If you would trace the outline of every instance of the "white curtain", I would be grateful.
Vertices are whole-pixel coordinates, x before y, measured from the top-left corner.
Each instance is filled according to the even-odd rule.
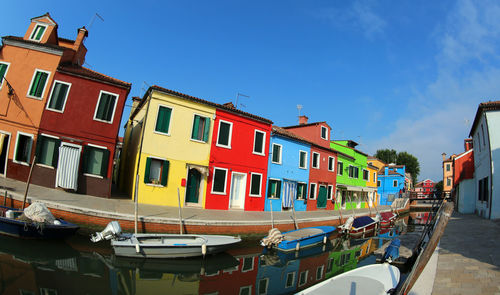
[[[282,202],[282,206],[285,208],[290,208],[292,207],[292,203],[295,199],[297,194],[297,184],[296,182],[288,181],[284,181],[284,192]]]
[[[80,154],[80,149],[75,147],[61,145],[59,148],[58,166],[56,178],[56,186],[61,187],[66,189],[70,189],[77,190],[78,177],[78,173]]]

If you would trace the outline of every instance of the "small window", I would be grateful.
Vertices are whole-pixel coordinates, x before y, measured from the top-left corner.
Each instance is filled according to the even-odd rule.
[[[451,178],[448,177],[447,180],[447,184],[445,185],[450,186],[451,186]]]
[[[267,294],[268,285],[269,279],[267,278],[262,278],[264,279],[260,279],[258,286],[258,295],[263,295]]]
[[[33,135],[18,132],[15,150],[14,161],[15,162],[20,163],[29,164],[30,160],[33,141]]]
[[[215,168],[214,167],[212,186],[212,193],[219,194],[226,194],[226,187],[227,173],[227,169]]]
[[[251,174],[251,179],[250,190],[250,194],[248,195],[252,196],[261,197],[262,178],[262,174],[252,173]]]
[[[343,163],[339,161],[337,163],[337,174],[342,176],[343,174]]]
[[[164,106],[159,106],[156,121],[155,127],[155,131],[161,133],[165,134],[169,134],[169,129],[171,116],[172,112],[172,108],[171,108]]]
[[[363,180],[364,180],[368,181],[369,179],[369,172],[367,170],[363,169]]]
[[[322,266],[318,267],[316,273],[316,280],[319,280],[323,278],[323,274],[324,266],[323,264]]]
[[[451,170],[451,166],[448,162],[446,165],[446,171],[450,171]]]
[[[1,89],[3,84],[4,78],[6,75],[9,65],[9,63],[4,62],[0,62],[0,89]]]
[[[256,154],[260,155],[264,155],[265,149],[264,151],[265,145],[265,133],[261,131],[257,130],[255,130],[254,140],[254,144],[253,153]]]
[[[379,180],[377,180],[377,187],[380,187],[381,185],[381,181]]]
[[[248,286],[246,286],[240,287],[239,295],[252,295],[252,286],[250,285]]]
[[[297,186],[297,200],[306,200],[307,192],[307,187],[306,183],[298,183]]]
[[[68,96],[71,85],[72,84],[60,81],[55,81],[50,95],[49,101],[47,105],[47,109],[62,112],[64,111],[65,104]]]
[[[333,185],[328,185],[327,198],[328,200],[332,200],[333,198]]]
[[[231,148],[232,128],[232,123],[224,121],[220,120],[222,121],[219,121],[219,126],[217,142],[217,146],[225,147],[227,148]]]
[[[307,283],[308,271],[308,270],[301,272],[299,276],[299,284],[298,282],[299,287],[305,285]]]
[[[48,137],[49,136],[40,135],[37,140],[36,147],[36,162],[44,165],[53,167],[57,167],[59,146],[61,142],[58,138]]]
[[[38,24],[36,24],[34,29],[30,37],[30,40],[35,41],[40,41],[42,38],[45,31],[47,27],[46,25]]]
[[[316,199],[316,185],[315,183],[311,183],[310,186],[310,192],[309,199]]]
[[[276,144],[273,143],[272,148],[272,163],[279,164],[281,164],[282,158],[282,145]]]
[[[206,117],[203,117],[198,115],[194,115],[193,126],[192,132],[191,139],[199,141],[208,142],[210,129],[210,119]]]
[[[328,170],[333,172],[334,170],[334,168],[335,158],[329,156],[328,163]]]
[[[393,187],[397,187],[398,185],[398,181],[397,180],[393,180]]]
[[[243,263],[241,272],[246,272],[250,271],[254,269],[254,261],[253,257],[246,257],[243,259]]]
[[[321,126],[321,138],[327,140],[328,140],[328,133],[327,135],[328,130],[325,126]]]
[[[96,175],[103,177],[107,176],[108,165],[109,161],[109,152],[107,149],[90,146],[85,146],[83,153],[83,173],[87,174]]]
[[[100,121],[108,123],[112,123],[113,121],[116,105],[118,98],[118,94],[109,93],[101,90],[94,117],[94,120]]]
[[[289,288],[294,286],[295,276],[295,272],[289,272],[291,273],[287,273],[286,283],[285,284],[285,288]]]
[[[319,169],[320,167],[320,154],[315,152],[313,152],[312,155],[312,168]]]
[[[148,157],[146,163],[144,182],[150,184],[166,186],[168,177],[169,161],[163,159],[153,158]]]
[[[299,151],[299,158],[300,156],[299,163],[299,168],[303,169],[307,169],[307,152],[305,151]]]
[[[268,198],[278,198],[278,200],[281,196],[281,180],[269,179]]]
[[[377,175],[374,171],[373,176],[373,180],[371,181],[375,182],[377,178],[376,175]]]
[[[28,97],[37,98],[37,99],[41,99],[44,93],[45,88],[50,74],[50,72],[41,70],[35,70],[34,76],[33,76],[30,88],[28,93]]]

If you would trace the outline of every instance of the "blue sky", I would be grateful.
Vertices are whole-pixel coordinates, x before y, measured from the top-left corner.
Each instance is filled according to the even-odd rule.
[[[415,154],[421,165],[420,179],[430,178],[437,181],[442,179],[441,153],[459,153],[463,151],[463,139],[467,137],[478,105],[482,101],[497,100],[500,88],[500,2],[490,1],[294,1],[85,1],[69,6],[67,1],[11,1],[3,8],[9,12],[0,19],[0,35],[23,36],[31,18],[49,12],[59,25],[59,37],[76,38],[76,29],[84,25],[88,27],[97,12],[105,21],[95,18],[89,29],[89,36],[85,42],[88,49],[85,66],[134,84],[129,97],[142,95],[149,85],[157,85],[218,103],[235,102],[239,92],[249,97],[239,96],[238,108],[272,120],[278,126],[297,125],[298,105],[302,105],[301,114],[309,116],[309,122],[326,121],[333,129],[333,138],[356,140],[361,150],[372,155],[377,149],[390,148]],[[124,117],[128,116],[131,107],[126,107]]]

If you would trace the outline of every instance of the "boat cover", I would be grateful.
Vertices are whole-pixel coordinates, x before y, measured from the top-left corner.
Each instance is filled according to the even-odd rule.
[[[363,217],[359,217],[355,218],[355,219],[352,226],[354,228],[361,228],[373,223],[374,223],[374,221],[371,217],[367,216],[361,216]]]
[[[55,219],[54,217],[49,210],[43,203],[39,202],[36,202],[24,209],[24,215],[31,220],[35,221],[36,222],[40,222],[53,224]]]
[[[289,232],[283,234],[284,236],[284,240],[290,241],[294,240],[298,240],[315,235],[317,235],[325,233],[325,231],[319,228],[303,228],[305,229],[301,229]]]

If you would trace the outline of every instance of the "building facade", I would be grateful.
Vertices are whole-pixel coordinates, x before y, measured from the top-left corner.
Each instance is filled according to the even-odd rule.
[[[452,192],[452,197],[455,203],[455,207],[458,212],[468,214],[474,213],[475,209],[476,196],[474,176],[474,151],[472,147],[472,139],[466,139],[464,145],[465,151],[455,157],[453,165],[454,169],[454,189]]]
[[[391,205],[394,200],[403,196],[403,194],[406,190],[405,185],[405,165],[387,165],[378,175],[378,183],[380,184],[378,187],[378,193],[380,196],[379,205]]]

